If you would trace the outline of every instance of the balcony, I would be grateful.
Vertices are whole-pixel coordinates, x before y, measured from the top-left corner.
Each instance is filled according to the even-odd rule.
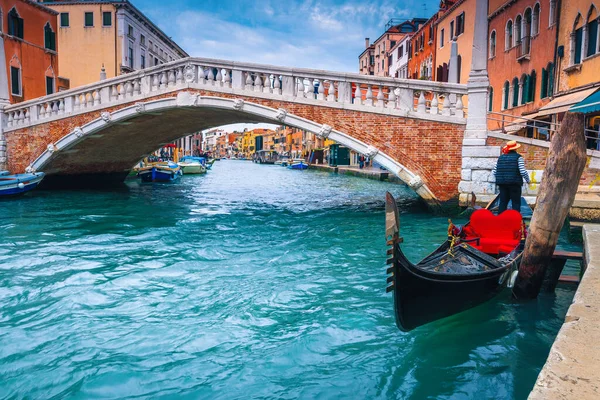
[[[517,55],[517,61],[521,62],[521,61],[530,59],[531,43],[531,37],[529,36],[525,36],[518,42],[516,47],[517,49],[516,57]]]

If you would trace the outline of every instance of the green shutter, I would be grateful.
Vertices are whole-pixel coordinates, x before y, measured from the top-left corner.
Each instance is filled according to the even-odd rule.
[[[505,82],[504,87],[504,109],[508,109],[509,101],[509,94],[510,86],[509,82]]]
[[[554,85],[554,65],[550,62],[548,69],[548,91],[547,96],[549,97],[553,95]]]
[[[489,112],[492,112],[493,110],[493,100],[494,92],[493,88],[490,88],[489,97]]]
[[[530,76],[530,86],[529,101],[531,102],[535,101],[536,83],[536,75],[535,71],[532,71],[532,73]]]
[[[545,68],[542,68],[542,72],[541,77],[542,81],[541,82],[541,91],[540,98],[543,98],[541,99],[548,97],[547,94],[548,76],[547,72]]]
[[[20,90],[20,73],[19,69],[11,66],[11,93],[14,95],[21,95]]]
[[[578,64],[581,63],[581,52],[583,33],[582,28],[580,28],[576,30],[575,39],[575,55],[574,64]]]
[[[512,105],[513,107],[517,107],[518,106],[519,86],[518,80],[516,77],[513,81],[513,100]]]
[[[103,26],[111,26],[112,24],[112,16],[111,12],[103,12]]]
[[[596,54],[597,44],[598,22],[598,20],[592,20],[588,25],[588,30],[587,28],[588,35],[588,39],[586,56],[591,56]]]
[[[94,25],[93,18],[93,12],[86,12],[85,15],[85,26],[87,27],[91,27]]]
[[[61,20],[61,27],[69,27],[69,13],[62,13],[60,14]]]

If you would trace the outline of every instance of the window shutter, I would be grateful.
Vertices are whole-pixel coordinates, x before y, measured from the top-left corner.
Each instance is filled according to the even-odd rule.
[[[22,39],[24,38],[24,20],[21,18],[17,18],[18,24],[18,29],[17,36]]]
[[[548,91],[547,95],[549,96],[552,96],[554,87],[554,66],[553,64],[549,64],[548,73]]]
[[[13,16],[9,14],[8,19],[8,31],[9,35],[14,36],[16,36],[16,31],[15,20]]]
[[[541,92],[540,96],[541,98],[545,98],[548,96],[547,95],[548,75],[546,69],[542,68],[542,72],[541,79],[542,79],[541,86]]]
[[[598,20],[592,20],[588,25],[588,30],[587,28],[588,35],[588,39],[586,56],[591,56],[596,53],[597,43],[598,24]]]
[[[575,57],[574,64],[579,64],[581,61],[581,55],[582,39],[582,35],[583,33],[582,28],[580,28],[576,30],[575,39]]]
[[[20,95],[20,79],[19,69],[11,66],[11,91],[13,95]]]

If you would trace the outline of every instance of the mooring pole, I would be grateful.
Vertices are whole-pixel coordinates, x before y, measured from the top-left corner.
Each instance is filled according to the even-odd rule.
[[[566,113],[559,130],[553,136],[545,169],[528,235],[522,260],[513,290],[513,297],[520,299],[531,299],[536,298],[542,285],[546,268],[550,264],[558,239],[561,229],[574,200],[577,190],[586,162],[586,150],[584,134],[584,115],[580,113]]]

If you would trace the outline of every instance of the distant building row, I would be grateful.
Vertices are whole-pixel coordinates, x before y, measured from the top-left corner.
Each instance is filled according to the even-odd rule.
[[[588,0],[489,0],[488,13],[488,71],[490,82],[488,109],[490,129],[496,129],[548,140],[551,124],[560,122],[565,112],[570,109],[587,113],[588,147],[600,150],[600,141],[596,140],[600,126],[600,92],[596,93],[600,83],[600,56],[599,2]],[[367,40],[367,48],[359,57],[359,71],[363,74],[413,79],[423,79],[447,82],[466,83],[470,72],[476,0],[442,0],[437,13],[427,20],[417,19],[387,25],[385,33],[372,44]],[[453,41],[457,44],[458,54],[455,72],[450,66],[450,53]],[[535,122],[519,123],[518,116]]]
[[[8,100],[12,103],[28,100],[71,87],[76,87],[96,82],[101,78],[101,70],[108,78],[186,57],[187,53],[140,11],[127,0],[61,0],[0,0],[0,32],[6,65],[6,81],[8,85]],[[0,94],[6,89],[1,87]]]

